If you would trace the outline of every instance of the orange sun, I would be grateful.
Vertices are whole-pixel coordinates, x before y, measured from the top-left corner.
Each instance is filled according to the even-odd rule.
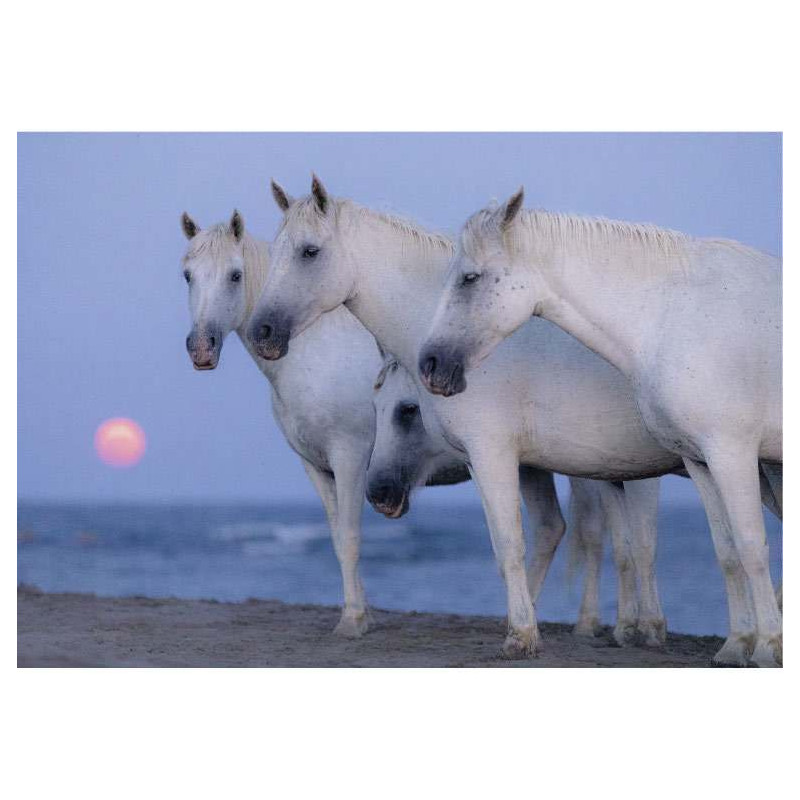
[[[143,429],[134,421],[127,418],[113,418],[105,421],[97,428],[94,439],[95,448],[100,459],[108,465],[121,468],[133,466],[140,461],[145,452],[146,438]]]

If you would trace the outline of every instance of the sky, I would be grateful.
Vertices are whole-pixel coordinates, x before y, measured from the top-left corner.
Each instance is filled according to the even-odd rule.
[[[227,342],[216,372],[194,372],[184,347],[191,323],[180,263],[186,244],[178,222],[186,209],[202,227],[224,220],[238,207],[251,234],[270,239],[281,218],[268,190],[271,176],[297,197],[308,192],[313,169],[332,194],[411,218],[440,231],[455,233],[469,214],[493,199],[503,200],[523,183],[528,207],[658,224],[694,235],[732,238],[779,256],[781,248],[781,137],[777,134],[19,134],[18,143],[18,494],[23,499],[85,501],[305,501],[316,497],[295,454],[289,449],[271,416],[268,384],[234,336]],[[123,470],[103,465],[93,450],[93,433],[103,419],[130,416],[147,432],[147,453],[137,466]],[[473,486],[427,489],[441,502],[476,500]],[[669,477],[663,495],[677,501],[694,495],[690,482]]]

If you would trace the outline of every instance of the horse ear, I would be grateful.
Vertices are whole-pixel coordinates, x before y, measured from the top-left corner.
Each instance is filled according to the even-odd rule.
[[[244,233],[244,220],[238,210],[234,210],[234,211],[229,224],[229,229],[235,240],[239,243]]]
[[[315,200],[317,207],[321,213],[325,214],[329,204],[329,199],[327,191],[317,176],[312,173],[312,183],[311,192]]]
[[[392,357],[388,357],[385,361],[376,379],[373,387],[375,391],[379,391],[382,388],[389,373],[393,371],[397,368],[398,362]]]
[[[185,236],[190,240],[198,233],[200,229],[197,225],[187,213],[183,211],[181,218],[181,226]]]
[[[271,189],[273,198],[280,209],[285,213],[289,208],[293,201],[292,197],[286,193],[284,189],[273,179],[271,179]]]
[[[505,229],[509,227],[514,221],[518,215],[522,207],[524,200],[524,189],[521,185],[516,193],[509,198],[497,211],[500,228]]]
[[[391,362],[385,362],[382,366],[375,380],[373,388],[375,391],[379,391],[384,384],[388,371]]]
[[[399,365],[397,358],[386,350],[375,340],[382,359],[383,359],[383,364],[377,376],[373,387],[375,391],[381,390],[389,373],[397,369]]]

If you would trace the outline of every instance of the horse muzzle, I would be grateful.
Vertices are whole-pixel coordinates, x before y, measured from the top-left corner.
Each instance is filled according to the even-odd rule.
[[[376,511],[391,519],[397,519],[403,516],[409,509],[409,493],[406,487],[397,482],[390,483],[383,482],[369,485],[367,493],[367,499]]]
[[[263,317],[253,322],[248,332],[248,338],[256,352],[263,359],[272,361],[278,360],[287,354],[289,347],[289,341],[291,337],[291,326],[286,319],[278,317]]]
[[[216,368],[218,363],[222,345],[222,337],[217,331],[205,330],[192,330],[186,340],[186,348],[195,369],[199,371],[211,370]]]
[[[465,391],[467,385],[463,358],[454,352],[448,352],[438,347],[430,347],[424,349],[419,359],[418,366],[420,376],[425,386],[431,394],[449,397]]]

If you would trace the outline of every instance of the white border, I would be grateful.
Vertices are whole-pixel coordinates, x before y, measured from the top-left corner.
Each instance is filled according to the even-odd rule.
[[[785,218],[795,219],[794,101],[792,24],[781,3],[578,3],[318,3],[169,3],[162,1],[123,6],[94,2],[15,4],[4,21],[3,66],[14,120],[6,135],[10,187],[16,130],[785,130]],[[12,747],[7,751],[19,792],[34,797],[250,796],[453,797],[515,793],[718,796],[774,796],[792,784],[789,751],[798,706],[789,687],[797,650],[789,627],[783,672],[674,671],[174,670],[14,670],[12,604],[4,616],[4,713]],[[797,331],[791,312],[787,316],[787,409],[796,408],[791,358]],[[795,303],[792,227],[785,229],[787,306]],[[786,609],[796,619],[790,581],[796,548],[792,535],[785,540]],[[6,442],[14,435],[13,366],[6,361]],[[3,505],[9,539],[16,499],[9,463]],[[14,292],[5,293],[7,341],[15,341]],[[786,436],[790,458],[797,437],[789,416]],[[6,220],[16,217],[9,187]]]

